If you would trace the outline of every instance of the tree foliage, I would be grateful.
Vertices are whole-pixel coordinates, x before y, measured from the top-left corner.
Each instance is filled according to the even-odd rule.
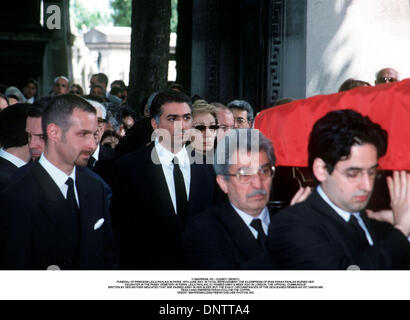
[[[76,27],[78,30],[82,30],[84,25],[88,30],[94,27],[104,25],[111,25],[112,23],[111,17],[107,13],[101,14],[101,12],[95,11],[91,11],[87,9],[81,4],[79,0],[70,0],[70,15],[73,19]]]
[[[110,5],[113,11],[111,15],[112,18],[115,26],[124,26],[129,27],[131,26],[132,4],[132,0],[110,0]]]
[[[132,0],[110,0],[110,5],[113,11],[112,15],[111,15],[115,26],[131,26],[132,2]],[[178,4],[178,0],[171,0],[171,11],[172,9],[171,18],[171,32],[177,32],[178,16],[177,8]]]

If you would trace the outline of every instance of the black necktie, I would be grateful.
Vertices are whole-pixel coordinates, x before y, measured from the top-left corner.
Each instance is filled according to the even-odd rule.
[[[352,213],[348,222],[349,226],[353,229],[355,234],[358,239],[360,245],[363,246],[369,246],[369,243],[367,239],[364,231],[360,226],[358,222],[358,219]]]
[[[90,156],[89,161],[88,159],[87,167],[90,168],[94,168],[96,160],[93,156]]]
[[[66,182],[67,187],[68,185],[67,197],[67,201],[71,207],[72,208],[72,212],[76,214],[79,213],[79,208],[75,197],[73,179],[70,177],[69,177]]]
[[[262,248],[266,248],[266,243],[267,237],[262,227],[261,219],[253,219],[250,225],[258,232],[257,239],[257,240],[259,244]]]
[[[185,224],[187,217],[187,212],[188,206],[187,195],[183,176],[178,163],[178,159],[175,157],[172,162],[174,166],[173,173],[175,188],[176,198],[176,202],[177,214],[181,220],[182,224]]]

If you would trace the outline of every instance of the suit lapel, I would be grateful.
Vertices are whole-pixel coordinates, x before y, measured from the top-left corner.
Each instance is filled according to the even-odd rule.
[[[233,208],[227,201],[222,204],[221,219],[222,223],[224,224],[226,229],[242,254],[248,258],[249,258],[258,254],[263,250],[259,245],[257,241],[245,223]]]
[[[351,243],[356,243],[357,241],[353,232],[351,228],[345,220],[341,217],[340,217],[338,213],[324,201],[317,191],[314,191],[309,197],[307,201],[309,202],[316,212],[325,216],[333,222],[333,225],[337,225],[338,229],[342,231],[344,237],[348,238]]]
[[[73,245],[71,236],[66,228],[67,224],[67,217],[70,213],[68,209],[69,208],[66,203],[66,200],[58,187],[47,172],[45,170],[39,163],[34,163],[32,170],[34,176],[39,186],[42,190],[44,197],[39,203],[42,211],[47,216],[54,227],[62,234],[65,241],[69,246]]]
[[[157,153],[155,148],[155,144],[149,145],[148,152],[144,155],[146,156],[145,160],[146,176],[150,178],[146,181],[151,185],[152,195],[152,199],[159,204],[163,205],[165,208],[159,211],[162,213],[166,212],[167,214],[172,213],[176,217],[175,209],[174,208],[170,194],[165,176]],[[175,219],[176,221],[179,219]]]

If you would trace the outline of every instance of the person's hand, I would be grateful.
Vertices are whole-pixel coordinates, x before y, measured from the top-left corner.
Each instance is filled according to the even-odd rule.
[[[290,205],[293,205],[300,202],[303,202],[311,193],[312,192],[310,187],[308,186],[306,187],[300,187],[300,188],[293,197],[290,203]]]
[[[387,183],[390,195],[391,201],[391,205],[393,213],[393,223],[395,227],[404,233],[404,235],[408,237],[410,233],[410,174],[405,171],[394,171],[392,177],[387,177]]]
[[[367,216],[372,219],[383,222],[386,222],[392,224],[394,223],[394,220],[393,211],[389,209],[377,211],[373,211],[369,209],[367,209],[366,212]]]

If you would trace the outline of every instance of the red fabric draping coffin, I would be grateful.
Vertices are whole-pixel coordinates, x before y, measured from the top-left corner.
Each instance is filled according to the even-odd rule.
[[[359,87],[348,91],[327,95],[320,95],[301,100],[294,101],[285,105],[275,107],[263,111],[256,117],[254,127],[261,130],[264,135],[272,141],[277,159],[277,166],[294,166],[307,167],[307,151],[309,135],[314,123],[320,118],[330,111],[341,109],[352,109],[368,116],[373,121],[380,124],[389,133],[387,154],[379,161],[381,169],[390,170],[410,170],[410,78],[399,82],[371,87]]]

